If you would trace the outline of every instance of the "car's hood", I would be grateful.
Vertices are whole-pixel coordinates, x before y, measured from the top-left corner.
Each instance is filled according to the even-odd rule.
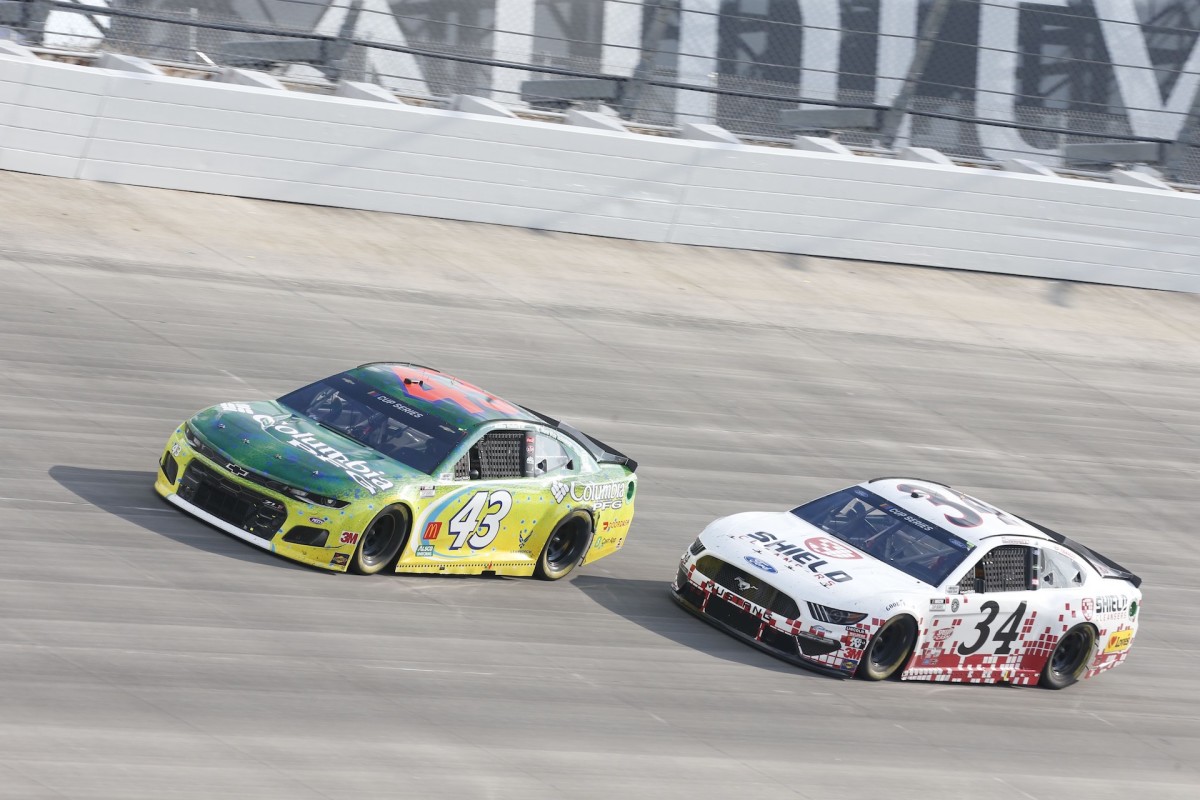
[[[385,457],[377,451],[338,434],[273,402],[223,403],[196,414],[189,422],[196,432],[224,458],[236,465],[264,476],[313,493],[346,499],[371,496],[392,488],[397,482],[425,477],[422,473]]]
[[[699,536],[707,551],[747,573],[757,576],[797,600],[808,600],[844,609],[851,609],[878,595],[900,592],[937,592],[932,587],[807,523],[788,512],[749,512],[718,519]]]

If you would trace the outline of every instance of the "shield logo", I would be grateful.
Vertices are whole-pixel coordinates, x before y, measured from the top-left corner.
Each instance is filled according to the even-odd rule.
[[[1089,621],[1092,619],[1094,611],[1094,606],[1095,602],[1093,598],[1084,598],[1082,601],[1082,612],[1085,619]]]

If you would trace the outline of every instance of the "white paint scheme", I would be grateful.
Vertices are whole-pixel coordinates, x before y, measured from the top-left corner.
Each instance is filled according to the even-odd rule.
[[[905,680],[1038,683],[1053,645],[1069,630],[1084,623],[1095,628],[1096,642],[1079,677],[1091,677],[1124,661],[1140,620],[1127,612],[1131,603],[1141,604],[1141,591],[1126,579],[1103,574],[1086,557],[1024,521],[944,485],[914,479],[892,478],[858,484],[862,488],[963,540],[964,559],[936,586],[919,580],[828,531],[804,521],[791,512],[746,512],[719,519],[704,528],[697,540],[704,550],[684,552],[674,590],[679,597],[682,579],[706,595],[705,607],[721,596],[760,618],[765,628],[787,635],[800,635],[801,654],[787,659],[836,674],[853,675],[868,655],[850,642],[860,639],[863,646],[891,619],[907,616],[916,624],[917,639],[899,674]],[[1038,551],[1031,588],[979,591],[968,580],[987,556],[1000,547],[1028,547]],[[794,619],[753,602],[766,585],[790,597],[801,615]],[[699,561],[712,556],[746,573],[733,587],[715,582],[719,574],[698,568]],[[812,603],[865,616],[861,620],[841,626],[819,618],[808,604]],[[804,640],[814,636],[841,643],[838,650],[828,655],[803,654]],[[1097,605],[1110,596],[1122,602],[1120,611],[1101,615]],[[1106,653],[1110,635],[1128,635],[1125,647]],[[1052,569],[1051,564],[1069,563],[1066,570]],[[837,545],[821,554],[822,542]]]
[[[56,176],[491,223],[640,240],[782,252],[1200,292],[1200,195],[1004,171],[624,133],[349,98],[121,72],[0,55],[0,168]]]
[[[190,514],[223,531],[263,549],[273,551],[272,544],[214,516],[174,494],[165,497],[169,502]]]

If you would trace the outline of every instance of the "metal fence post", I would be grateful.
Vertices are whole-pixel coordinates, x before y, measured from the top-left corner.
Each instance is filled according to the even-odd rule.
[[[632,119],[637,112],[647,81],[650,79],[671,14],[679,10],[681,0],[648,0],[647,5],[654,5],[654,11],[642,39],[641,56],[631,78],[626,82],[618,110],[619,116],[625,119]]]
[[[892,145],[911,106],[918,86],[928,63],[950,6],[953,0],[933,0],[921,27],[911,62],[903,83],[889,108],[885,111],[880,132],[880,143],[887,147]]]
[[[1166,146],[1163,161],[1161,165],[1163,173],[1168,177],[1175,180],[1183,180],[1181,173],[1184,167],[1188,152],[1190,147],[1200,145],[1196,135],[1200,132],[1200,83],[1193,95],[1187,115],[1174,141]]]

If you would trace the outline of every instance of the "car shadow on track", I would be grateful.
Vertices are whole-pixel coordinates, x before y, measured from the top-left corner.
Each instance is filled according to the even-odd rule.
[[[793,674],[800,678],[837,681],[836,677],[827,677],[784,662],[739,641],[689,614],[676,604],[666,581],[626,579],[583,574],[575,577],[570,583],[607,610],[675,643],[720,659],[757,668]]]
[[[306,570],[304,566],[286,561],[281,557],[259,549],[183,513],[166,503],[152,488],[156,475],[153,471],[104,469],[57,465],[49,469],[50,477],[86,502],[143,529],[197,549],[235,559],[258,563],[266,563],[290,569]]]

